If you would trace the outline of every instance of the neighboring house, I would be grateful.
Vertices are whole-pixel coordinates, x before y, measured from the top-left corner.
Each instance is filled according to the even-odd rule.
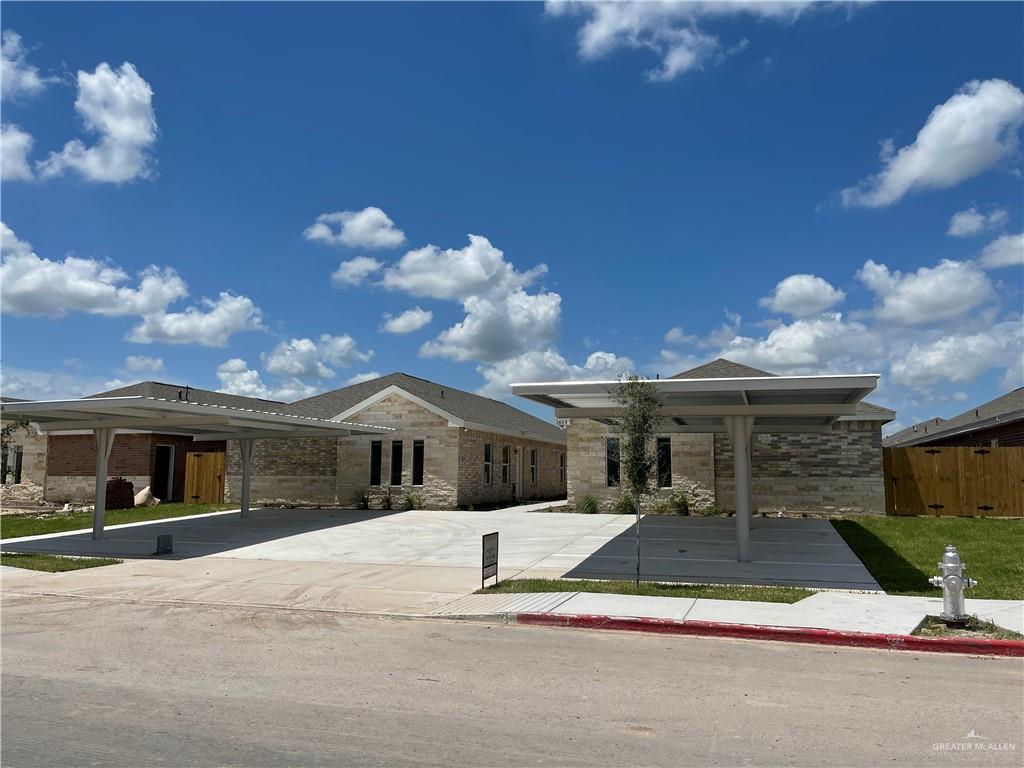
[[[392,427],[395,431],[385,436],[356,436],[334,439],[256,440],[252,471],[252,495],[254,502],[348,506],[366,494],[371,507],[380,508],[389,492],[395,509],[414,493],[426,508],[444,509],[511,502],[518,500],[564,498],[566,487],[565,432],[558,427],[507,404],[402,373],[395,373],[282,406],[282,413]],[[228,445],[228,495],[234,497],[240,484],[241,467],[237,445]]]
[[[885,513],[881,427],[896,416],[891,410],[862,401],[855,416],[842,416],[828,433],[756,433],[752,446],[752,470],[754,510],[764,512],[856,512]],[[728,438],[724,433],[704,434],[671,433],[659,436],[656,443],[659,498],[681,489],[695,508],[735,510],[732,449]],[[568,493],[571,501],[587,495],[596,497],[606,509],[622,495],[619,485],[618,435],[615,426],[590,419],[573,419],[568,426]],[[722,358],[671,377],[678,379],[769,377],[775,375]]]
[[[7,433],[4,449],[0,458],[0,482],[5,486],[25,486],[26,493],[18,493],[13,491],[4,497],[12,499],[41,501],[46,479],[47,445],[47,437],[39,434],[27,424],[19,425],[14,419],[3,419],[3,427]],[[18,398],[0,397],[1,402],[20,402]]]
[[[108,469],[109,477],[123,477],[132,483],[136,493],[149,485],[155,497],[165,501],[184,501],[186,474],[186,453],[225,453],[225,441],[195,441],[189,436],[126,431],[115,436]],[[95,491],[96,442],[92,432],[78,434],[61,434],[48,437],[45,485],[45,499],[55,503],[92,501]],[[280,411],[284,405],[280,402],[233,395],[160,382],[146,381],[96,394],[89,397],[113,397],[144,396],[171,400],[186,399],[190,402],[266,411]]]
[[[891,435],[884,440],[885,447],[903,448],[917,446],[956,447],[1001,447],[1024,446],[1024,388],[1018,388],[1002,396],[970,409],[949,419],[935,418],[921,422]]]

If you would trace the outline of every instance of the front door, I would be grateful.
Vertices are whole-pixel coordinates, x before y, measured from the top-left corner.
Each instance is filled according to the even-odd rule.
[[[174,446],[166,445],[156,445],[154,464],[151,480],[151,491],[154,496],[164,502],[171,501],[173,494],[173,474]]]

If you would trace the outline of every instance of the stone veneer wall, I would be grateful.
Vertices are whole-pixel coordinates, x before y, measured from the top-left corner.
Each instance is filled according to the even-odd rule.
[[[755,512],[860,512],[884,514],[885,509],[881,422],[863,421],[838,421],[828,433],[755,434],[752,446],[752,468]],[[716,434],[714,438],[716,491],[720,507],[726,510],[735,510],[732,448],[726,435]]]
[[[509,502],[514,501],[514,484],[516,477],[516,449],[521,457],[521,474],[522,488],[517,490],[522,500],[565,498],[566,486],[561,480],[560,457],[567,449],[563,445],[512,437],[505,435],[464,429],[460,431],[458,465],[458,504],[463,506]],[[485,482],[484,461],[484,445],[488,443],[492,444],[492,483]],[[502,482],[502,446],[510,446],[508,483]],[[537,482],[531,484],[529,454],[530,449],[537,449]]]
[[[291,439],[255,439],[252,463],[251,494],[252,504],[285,505],[314,505],[335,506],[348,500],[339,500],[337,490],[338,444],[337,438],[295,438]],[[230,440],[227,446],[225,501],[240,502],[241,462],[237,440]]]
[[[392,504],[399,509],[403,499],[413,493],[421,497],[424,507],[430,509],[453,509],[457,503],[459,440],[459,430],[449,426],[446,419],[399,395],[391,395],[379,402],[351,416],[349,420],[370,425],[392,427],[394,432],[377,436],[354,436],[339,439],[337,472],[339,501],[347,506],[359,494],[365,491],[370,495],[370,507],[379,508],[385,488],[389,487],[391,463],[391,443],[395,440],[402,440],[402,484],[392,488]],[[381,440],[382,446],[381,482],[380,487],[370,487],[370,445],[373,440]],[[412,486],[413,442],[418,439],[424,440],[424,485]]]
[[[9,446],[20,446],[22,450],[22,483],[33,483],[41,487],[45,486],[46,476],[47,452],[47,435],[38,435],[33,427],[25,429],[18,429],[11,436],[9,440]],[[13,474],[14,466],[13,450],[9,459],[9,472]],[[7,478],[0,478],[0,482],[7,482]],[[4,426],[9,422],[5,421]]]
[[[567,427],[569,464],[568,489],[570,501],[574,502],[586,494],[598,499],[603,511],[607,511],[622,495],[620,487],[607,486],[606,453],[606,439],[619,436],[606,425],[587,419],[573,419]],[[679,490],[684,491],[693,507],[708,509],[715,505],[715,476],[713,435],[709,434],[676,434],[667,435],[671,442],[672,468],[672,487],[659,489],[656,497],[645,500],[644,509],[651,510],[662,499]]]
[[[71,476],[67,475],[57,476],[49,475],[47,479],[45,498],[48,502],[61,504],[66,503],[86,504],[93,505],[95,498],[95,476]],[[134,492],[137,493],[150,484],[151,480],[151,475],[120,475],[110,475],[109,479],[115,477],[120,477],[132,483]]]

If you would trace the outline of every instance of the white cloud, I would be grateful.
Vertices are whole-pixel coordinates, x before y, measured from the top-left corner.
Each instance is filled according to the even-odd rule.
[[[341,245],[374,249],[393,248],[402,244],[405,240],[404,232],[396,227],[394,223],[382,209],[371,206],[359,211],[341,211],[319,215],[314,223],[303,232],[305,239],[336,245]]]
[[[681,326],[675,326],[668,331],[664,336],[664,340],[669,343],[676,344],[683,344],[694,343],[698,340],[696,336],[692,335],[686,334]]]
[[[382,283],[387,288],[401,290],[414,296],[448,300],[457,300],[489,293],[508,293],[516,288],[528,285],[547,271],[546,265],[540,265],[524,273],[518,272],[512,264],[505,260],[503,252],[492,245],[486,237],[469,234],[469,245],[461,249],[441,249],[433,245],[409,251],[396,264],[385,271]]]
[[[357,285],[361,283],[371,274],[381,269],[383,265],[381,261],[365,256],[359,256],[346,261],[342,261],[332,275],[332,281],[339,285]]]
[[[389,333],[402,334],[413,332],[422,328],[433,320],[433,313],[428,310],[424,310],[417,306],[403,312],[396,316],[384,315],[383,329]]]
[[[775,373],[804,374],[820,373],[827,370],[859,370],[876,363],[882,352],[882,345],[877,335],[860,322],[844,320],[840,313],[829,313],[813,319],[799,319],[772,329],[765,338],[755,339],[738,335],[722,348],[721,355],[735,361]]]
[[[148,267],[140,273],[137,288],[123,285],[129,278],[128,274],[118,267],[92,259],[69,256],[62,261],[52,261],[38,256],[27,242],[19,240],[7,225],[0,223],[0,284],[4,312],[17,315],[39,315],[60,316],[73,311],[109,316],[150,314],[164,310],[171,301],[188,296],[187,285],[172,268]]]
[[[895,151],[891,141],[883,143],[883,171],[840,193],[845,206],[883,207],[893,204],[912,191],[948,188],[982,173],[1017,155],[1019,143],[1018,132],[1024,121],[1024,93],[1011,83],[1000,79],[968,82],[948,100],[934,109],[913,143]]]
[[[820,314],[845,299],[845,293],[835,288],[823,278],[808,274],[794,274],[779,282],[771,295],[760,300],[761,306],[769,308],[774,312],[786,313],[796,317],[806,317]]]
[[[249,368],[245,360],[238,358],[231,358],[218,366],[216,374],[220,383],[219,391],[242,396],[290,402],[310,397],[320,392],[319,388],[304,383],[294,378],[283,381],[276,388],[265,385],[257,371]]]
[[[1003,226],[1008,221],[1008,212],[1002,208],[995,209],[987,213],[979,211],[977,207],[972,207],[956,213],[951,217],[947,231],[948,235],[956,237],[967,237]]]
[[[8,123],[0,126],[0,180],[8,181],[17,180],[30,180],[34,177],[28,159],[34,140],[30,134],[22,130],[16,125]]]
[[[100,378],[79,376],[57,371],[42,371],[3,366],[0,370],[0,388],[5,396],[27,399],[76,399],[111,388],[110,382]]]
[[[442,332],[434,339],[423,344],[419,353],[425,357],[445,357],[460,361],[496,362],[548,344],[556,337],[559,328],[561,296],[555,293],[528,294],[520,288],[499,297],[470,296],[462,304],[467,314],[463,320]]]
[[[502,399],[511,397],[509,384],[530,382],[576,380],[613,380],[620,374],[635,370],[634,361],[609,352],[599,351],[590,354],[582,365],[570,364],[553,346],[518,355],[491,365],[479,365],[477,369],[486,382],[477,392],[486,396]]]
[[[363,352],[359,350],[356,342],[350,335],[333,336],[329,334],[322,334],[317,341],[307,338],[295,338],[278,344],[268,353],[262,353],[261,359],[265,368],[269,373],[299,377],[327,379],[334,376],[335,372],[329,365],[348,367],[361,362],[368,362],[373,356],[373,352]]]
[[[546,11],[549,15],[583,19],[577,38],[579,55],[586,60],[598,59],[620,49],[649,50],[659,58],[659,65],[646,73],[648,79],[656,81],[670,80],[685,72],[702,69],[706,64],[715,63],[728,53],[746,47],[746,39],[724,52],[719,37],[701,29],[697,22],[723,16],[745,15],[791,22],[812,4],[808,2],[598,2],[586,0],[581,2],[546,2]]]
[[[142,323],[131,329],[127,337],[129,341],[140,343],[159,342],[173,344],[197,343],[205,346],[223,347],[234,333],[262,328],[262,312],[248,297],[236,295],[229,292],[221,292],[216,301],[206,298],[202,299],[203,309],[193,306],[182,312],[160,312],[144,316]]]
[[[921,267],[915,272],[904,274],[898,271],[890,271],[887,266],[868,260],[857,274],[858,278],[875,293],[878,300],[874,311],[878,319],[908,325],[924,324],[961,316],[989,299],[993,292],[991,284],[985,274],[971,262],[944,260],[934,267]]]
[[[1004,235],[994,240],[985,246],[979,255],[978,262],[984,269],[992,269],[1004,267],[1024,265],[1024,233],[1011,235]]]
[[[381,377],[382,374],[376,371],[370,371],[354,375],[345,381],[345,385],[348,386],[373,380]]]
[[[1024,325],[1017,319],[1000,323],[983,332],[966,334],[952,333],[929,343],[914,343],[906,353],[893,361],[890,367],[890,374],[894,382],[912,387],[930,386],[943,381],[956,383],[971,382],[984,372],[994,368],[1004,368],[1008,370],[1019,365],[1024,353]]]
[[[44,89],[48,83],[54,82],[56,78],[41,77],[38,68],[27,63],[27,51],[19,34],[12,30],[4,30],[0,44],[0,98],[4,101],[35,95]]]
[[[130,355],[125,358],[124,366],[127,371],[136,372],[144,372],[155,373],[164,371],[165,367],[163,358],[138,355]]]
[[[153,92],[148,82],[140,76],[133,65],[127,62],[115,71],[106,63],[101,63],[93,73],[79,71],[77,76],[78,92],[75,107],[88,131],[98,134],[99,138],[95,145],[88,147],[79,139],[70,140],[60,152],[54,152],[36,166],[43,178],[58,176],[68,169],[76,171],[89,181],[121,183],[151,176],[150,148],[157,140],[157,125],[152,103]]]

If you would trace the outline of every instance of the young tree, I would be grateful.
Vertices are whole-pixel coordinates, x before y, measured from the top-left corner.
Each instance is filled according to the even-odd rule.
[[[634,504],[636,515],[636,584],[639,589],[641,556],[640,539],[641,504],[643,497],[652,493],[653,479],[657,460],[653,447],[660,415],[661,403],[654,385],[634,373],[620,379],[614,396],[622,409],[620,428],[621,434],[620,464],[623,483]]]

